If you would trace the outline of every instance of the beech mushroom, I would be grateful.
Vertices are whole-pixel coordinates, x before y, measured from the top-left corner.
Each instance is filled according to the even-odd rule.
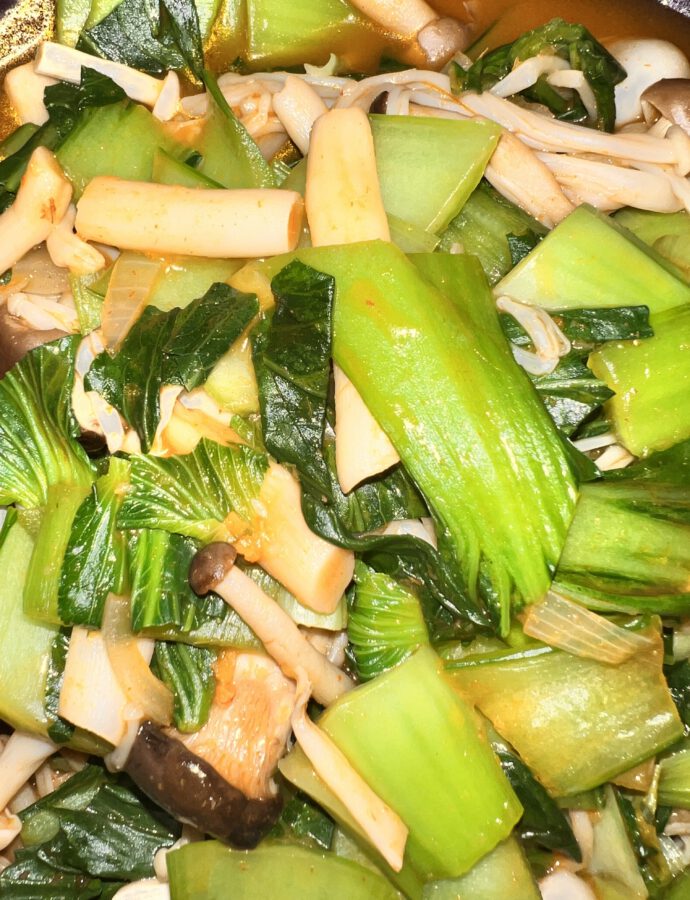
[[[250,578],[235,565],[236,551],[230,544],[218,542],[209,545],[197,553],[190,566],[189,581],[193,591],[200,597],[214,591],[239,614],[260,639],[269,653],[288,677],[295,678],[300,670],[304,670],[312,685],[315,698],[324,705],[328,705],[353,686],[348,676],[330,662],[312,646],[289,616]]]
[[[648,87],[662,79],[690,78],[690,63],[683,52],[673,44],[667,41],[655,39],[622,39],[609,44],[607,48],[626,71],[627,77],[615,87],[616,127],[642,118],[642,95]]]
[[[6,306],[2,305],[0,309],[0,377],[2,377],[28,353],[37,347],[63,337],[65,333],[61,330],[38,330],[27,326],[22,320],[18,319],[9,312]]]
[[[686,133],[690,134],[690,78],[665,78],[654,83],[643,92],[641,96],[642,109],[648,122],[652,119],[654,112],[672,123],[681,127]]]

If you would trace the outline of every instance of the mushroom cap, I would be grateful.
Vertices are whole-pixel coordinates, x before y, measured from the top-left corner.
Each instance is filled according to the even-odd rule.
[[[690,77],[690,63],[683,52],[673,44],[667,41],[655,39],[634,39],[629,38],[618,40],[607,45],[608,50],[626,71],[627,77],[615,87],[616,121],[617,128],[642,118],[641,95],[649,86],[662,79],[670,79]]]
[[[198,596],[203,596],[214,590],[232,568],[238,554],[232,545],[222,542],[214,542],[201,549],[194,557],[190,566],[189,575],[189,582],[192,589]]]
[[[176,818],[239,849],[253,849],[276,822],[282,809],[281,794],[265,798],[250,798],[229,783],[206,761],[189,750],[178,740],[167,735],[152,722],[144,722],[140,727],[124,768],[133,781],[156,803]]]
[[[656,82],[646,89],[641,96],[642,106],[646,118],[651,118],[647,113],[646,107],[651,106],[663,117],[678,125],[690,134],[690,78],[665,78]]]
[[[2,305],[0,309],[0,377],[2,377],[29,352],[39,346],[64,337],[66,332],[57,330],[38,330],[27,327],[22,321],[9,313],[6,306]]]

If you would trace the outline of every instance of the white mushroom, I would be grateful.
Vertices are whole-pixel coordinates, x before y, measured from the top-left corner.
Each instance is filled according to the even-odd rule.
[[[106,261],[102,253],[75,234],[73,229],[76,216],[76,207],[71,203],[67,211],[60,221],[56,223],[47,238],[46,246],[51,259],[56,266],[69,269],[72,274],[79,275],[84,275],[96,273],[105,267]]]
[[[53,153],[43,147],[38,147],[32,154],[14,202],[0,217],[0,274],[9,269],[31,249],[47,239],[53,228],[64,216],[67,211],[72,194],[72,186],[63,173]]]
[[[57,745],[46,737],[15,731],[8,740],[0,754],[0,810],[4,810],[8,805],[10,801],[26,782],[57,749]]]
[[[657,39],[622,39],[609,44],[607,48],[626,71],[627,77],[615,87],[616,119],[617,127],[642,118],[642,108],[641,97],[645,90],[653,84],[663,79],[690,77],[690,63],[683,52],[672,43]]]
[[[548,875],[539,881],[539,887],[543,900],[596,900],[596,896],[585,882],[572,872],[561,870]]]

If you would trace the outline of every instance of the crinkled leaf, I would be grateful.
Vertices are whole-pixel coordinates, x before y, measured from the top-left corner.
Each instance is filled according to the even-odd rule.
[[[241,294],[226,284],[216,283],[205,294],[184,308],[163,312],[149,306],[130,330],[115,357],[104,352],[95,359],[85,379],[87,389],[96,391],[118,410],[139,435],[144,451],[151,447],[160,418],[160,389],[165,384],[177,384],[189,390],[203,383],[217,361],[230,347],[258,312],[259,306],[255,296]]]
[[[173,714],[175,727],[180,731],[186,733],[198,731],[207,721],[216,686],[213,666],[217,657],[216,649],[196,647],[178,643],[158,641],[156,645],[154,659],[154,672],[170,689],[174,698]]]
[[[48,736],[56,743],[63,743],[71,739],[74,733],[74,726],[60,717],[58,713],[60,692],[61,691],[68,648],[70,634],[68,629],[60,629],[54,638],[46,681],[44,706],[46,717],[48,721]]]
[[[128,466],[126,461],[112,457],[110,463],[110,471],[96,482],[90,495],[84,500],[75,517],[61,572],[58,599],[59,617],[65,624],[100,627],[104,605],[109,592],[116,589],[116,579],[123,566],[124,540],[116,528],[116,519],[128,479]]]
[[[112,894],[105,895],[103,882],[86,874],[55,866],[45,861],[33,850],[20,849],[15,852],[15,861],[0,873],[0,898],[8,900],[92,900]],[[122,883],[117,883],[116,888],[120,887]]]
[[[225,519],[232,510],[247,521],[253,517],[252,501],[258,496],[269,463],[266,455],[241,445],[225,447],[203,439],[194,452],[183,456],[167,458],[138,456],[132,458],[131,489],[125,499],[118,518],[118,527],[125,529],[151,528],[174,532],[206,542],[227,537]]]
[[[534,249],[543,236],[532,229],[528,229],[524,232],[520,234],[507,233],[506,238],[510,253],[512,267],[514,267]]]
[[[511,72],[516,64],[539,54],[551,52],[568,61],[572,68],[581,70],[594,94],[597,104],[596,127],[612,132],[615,122],[615,108],[614,87],[626,77],[625,71],[611,55],[592,35],[583,25],[567,23],[563,19],[555,18],[543,25],[524,34],[511,44],[502,46],[483,55],[465,72],[456,64],[453,68],[454,90],[471,90],[479,92],[489,89]],[[556,115],[572,121],[578,100],[571,95],[554,92],[556,96],[566,100],[566,106],[560,109],[551,94],[545,94],[543,86],[541,94],[537,93],[537,99],[548,104]]]
[[[690,439],[677,444],[667,450],[655,453],[643,459],[637,461],[628,467],[606,473],[606,478],[613,480],[628,480],[628,479],[657,481],[663,483],[690,486]]]
[[[93,479],[91,466],[86,455],[75,439],[77,428],[71,409],[74,357],[79,338],[70,336],[34,349],[0,381],[0,504],[18,503],[27,508],[45,506],[49,487],[58,484],[89,484]]]
[[[196,3],[185,0],[161,0],[167,14],[169,30],[187,66],[199,81],[203,81],[204,69],[204,58],[203,45]]]
[[[572,435],[582,423],[608,400],[614,394],[607,386],[595,376],[587,366],[588,351],[573,351],[562,358],[553,373],[542,376],[530,376],[549,413],[560,430],[567,435]]]

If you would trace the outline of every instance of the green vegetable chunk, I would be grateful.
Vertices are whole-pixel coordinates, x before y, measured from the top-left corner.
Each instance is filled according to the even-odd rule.
[[[532,602],[543,597],[564,543],[576,496],[574,480],[561,440],[523,371],[518,368],[500,329],[493,302],[478,262],[469,257],[438,254],[415,257],[415,266],[394,246],[382,243],[365,243],[303,252],[309,263],[336,276],[334,356],[390,438],[436,516],[447,530],[448,544],[461,564],[470,598],[484,597],[491,604],[504,630],[508,628],[510,602]]]
[[[656,314],[680,305],[690,302],[690,287],[668,268],[660,256],[608,217],[583,204],[565,219],[512,271],[497,284],[495,291],[516,300],[554,310],[588,307],[648,306],[652,316],[652,326]]]
[[[549,791],[556,796],[575,794],[599,785],[664,749],[682,736],[683,727],[662,674],[663,651],[658,633],[650,628],[645,633],[655,642],[653,647],[617,666],[611,666],[536,644],[520,649],[480,655],[475,659],[449,661],[447,667],[457,686],[491,721],[498,732],[515,747],[524,761]]]
[[[671,807],[678,807],[684,809],[690,809],[690,746],[686,740],[680,748],[660,761],[660,774],[658,796],[659,804]]]
[[[298,846],[263,845],[252,851],[235,851],[215,841],[209,841],[189,845],[171,853],[167,858],[172,898],[176,900],[225,900],[230,896],[235,900],[252,900],[273,896],[298,897],[302,900],[327,900],[332,897],[346,897],[350,900],[395,900],[399,895],[383,877],[370,869],[331,854]]]
[[[686,487],[628,479],[583,486],[556,575],[559,589],[593,609],[608,611],[651,613],[662,615],[686,615],[690,613],[690,498]]]
[[[678,269],[686,279],[690,281],[690,253],[688,249],[690,242],[690,216],[686,210],[675,213],[660,213],[629,208],[625,208],[614,215],[616,222],[635,234],[642,241],[652,247],[654,251]]]
[[[413,592],[385,574],[376,572],[358,561],[355,570],[355,592],[348,625],[348,635],[360,680],[369,680],[403,662],[421,645],[429,643],[428,633],[419,601]]]
[[[687,399],[690,388],[690,304],[655,316],[654,321],[654,337],[638,343],[610,343],[591,355],[589,364],[596,376],[605,382],[616,395],[607,403],[607,410],[618,436],[629,451],[637,456],[648,456],[651,452],[664,450],[690,437],[690,404]]]
[[[427,884],[424,890],[424,900],[495,900],[499,897],[503,900],[540,900],[541,896],[524,853],[518,841],[513,838],[508,838],[483,858],[465,875],[460,878],[447,881],[438,881]]]
[[[440,661],[431,648],[421,648],[410,659],[373,681],[345,695],[328,708],[317,724],[329,735],[375,792],[398,813],[410,830],[405,856],[423,878],[453,878],[465,873],[501,841],[507,838],[523,811],[488,744],[479,735],[473,713],[443,676]]]
[[[458,121],[449,119],[390,115],[371,115],[369,119],[373,134],[382,198],[387,213],[424,230],[435,232],[441,231],[459,211],[479,182],[498,141],[501,129],[489,121]]]

